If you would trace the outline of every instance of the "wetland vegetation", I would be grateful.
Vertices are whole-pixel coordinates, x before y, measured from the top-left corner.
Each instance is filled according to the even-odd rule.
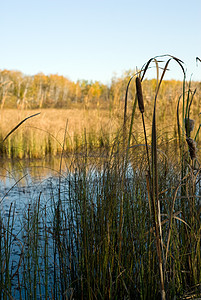
[[[1,71],[1,141],[2,176],[11,176],[14,182],[1,196],[0,237],[0,294],[2,299],[193,299],[201,298],[201,175],[199,146],[200,118],[200,83],[186,80],[182,61],[172,56],[164,56],[151,59],[134,75],[129,72],[123,78],[113,79],[110,88],[100,84],[83,82],[71,83],[63,77],[38,75],[33,78],[16,76],[15,72]],[[48,161],[51,162],[54,156],[58,162],[51,166],[52,173],[42,181],[31,185],[31,192],[28,179],[29,173],[25,166],[36,159],[38,167]],[[173,63],[177,63],[184,77],[183,81],[165,81],[164,76]],[[158,75],[156,80],[146,80],[145,77],[151,64],[155,65]],[[22,166],[19,178],[13,175],[12,168],[17,163]],[[10,170],[5,170],[4,160],[10,163]],[[5,139],[7,135],[23,120],[25,121]],[[39,112],[41,114],[25,120],[25,119]],[[161,59],[165,63],[160,67]]]

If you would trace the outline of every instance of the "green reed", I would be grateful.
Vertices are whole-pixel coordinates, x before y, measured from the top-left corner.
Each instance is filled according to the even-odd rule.
[[[50,197],[42,199],[38,198],[36,204],[28,206],[24,216],[22,226],[23,234],[21,255],[22,261],[18,263],[19,287],[21,294],[21,299],[42,299],[50,297],[59,299],[73,297],[77,299],[118,299],[125,296],[130,299],[153,299],[160,298],[160,287],[159,280],[160,276],[158,256],[155,241],[156,237],[150,213],[149,194],[146,178],[146,162],[143,158],[147,155],[140,147],[130,149],[129,156],[129,168],[124,175],[124,181],[122,186],[122,179],[124,167],[124,152],[113,152],[113,155],[105,157],[104,161],[92,163],[89,159],[77,156],[71,164],[69,175],[61,181],[60,191],[53,185]],[[162,227],[165,258],[164,272],[166,296],[170,298],[175,296],[182,297],[191,288],[197,294],[200,281],[200,215],[196,181],[200,178],[198,173],[196,179],[193,174],[189,175],[181,183],[177,168],[172,168],[171,163],[167,163],[162,155],[158,157],[159,195],[161,202]],[[6,282],[7,293],[14,293],[12,283],[16,282],[16,277],[9,281],[12,276],[11,269],[7,268]],[[182,196],[179,189],[183,183],[188,190],[188,195]],[[3,244],[13,237],[10,229],[5,239],[3,234]],[[185,210],[181,212],[182,201],[186,201]],[[7,251],[7,255],[12,261],[12,251]],[[183,229],[186,234],[184,238],[180,235]],[[6,295],[3,289],[1,294]]]

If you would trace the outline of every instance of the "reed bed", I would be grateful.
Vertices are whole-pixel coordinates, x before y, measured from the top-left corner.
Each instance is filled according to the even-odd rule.
[[[23,110],[10,109],[8,110],[3,110],[1,116],[1,125],[0,132],[2,140],[15,125],[23,119],[30,115],[41,113],[38,117],[31,119],[25,123],[16,131],[14,135],[11,135],[1,148],[1,155],[7,158],[28,158],[32,159],[39,158],[43,158],[48,155],[53,156],[60,154],[62,148],[61,146],[65,129],[66,122],[68,122],[67,134],[65,144],[65,150],[70,153],[77,149],[83,144],[85,132],[86,131],[87,142],[92,149],[101,148],[109,146],[117,131],[120,123],[118,115],[113,115],[107,110],[98,111],[97,109],[92,109],[87,111],[81,107],[78,109],[71,109],[67,110],[63,109]]]
[[[129,155],[129,165],[125,175],[123,172],[125,163],[122,152],[116,153],[101,160],[94,162],[88,157],[75,157],[70,167],[68,174],[50,182],[42,193],[39,186],[37,199],[30,199],[23,209],[24,213],[20,216],[15,214],[15,209],[12,205],[7,216],[1,215],[1,294],[4,298],[25,299],[120,299],[124,298],[133,299],[161,299],[159,264],[157,251],[155,243],[156,236],[154,227],[152,223],[152,209],[147,186],[146,159],[146,152],[140,147],[132,149]],[[200,295],[201,266],[200,253],[200,199],[201,195],[200,170],[195,173],[192,171],[181,181],[178,163],[167,161],[162,153],[159,158],[159,196],[161,203],[161,216],[163,243],[163,249],[165,256],[164,285],[167,299],[178,298],[184,298],[190,295]],[[14,230],[17,224],[19,228]]]
[[[0,294],[3,299],[193,299],[201,298],[201,249],[200,245],[201,231],[201,169],[199,163],[199,151],[196,144],[198,140],[200,125],[191,121],[194,116],[192,111],[194,95],[188,84],[186,93],[185,74],[182,61],[169,55],[161,58],[165,61],[155,93],[151,125],[146,114],[148,107],[143,96],[143,81],[150,64],[155,62],[158,73],[160,57],[150,59],[138,73],[128,81],[127,91],[132,81],[136,81],[136,95],[133,101],[132,111],[129,117],[127,110],[128,93],[126,92],[124,116],[122,127],[107,147],[99,148],[99,152],[93,150],[87,138],[87,130],[84,131],[82,141],[73,152],[70,161],[66,149],[69,119],[66,123],[60,153],[59,176],[46,181],[44,190],[38,185],[38,194],[24,204],[23,213],[17,218],[15,212],[15,205],[11,204],[6,216],[1,215],[0,230],[0,273],[1,279]],[[174,112],[177,123],[177,138],[171,139],[164,137],[158,124],[158,97],[163,79],[167,69],[172,61],[176,62],[184,73],[183,95],[177,100]],[[135,125],[141,118],[141,131],[135,134]],[[63,172],[62,164],[66,166]]]
[[[42,109],[38,110],[6,109],[1,109],[0,141],[2,141],[11,129],[15,127],[21,120],[33,114],[40,113],[37,117],[29,120],[20,126],[16,132],[8,138],[5,144],[0,143],[0,155],[6,159],[37,159],[46,157],[60,155],[61,151],[66,122],[68,122],[67,134],[65,144],[65,149],[68,153],[72,153],[83,144],[85,137],[85,132],[89,147],[95,151],[99,151],[100,148],[109,147],[113,141],[118,131],[120,131],[125,117],[123,112],[126,111],[126,116],[129,123],[131,118],[136,89],[135,82],[131,80],[128,91],[126,109],[124,99],[119,100],[116,105],[104,102],[98,107],[94,107],[94,103],[89,103],[87,110],[82,102],[67,109]],[[169,141],[173,139],[178,143],[177,116],[174,112],[177,106],[178,100],[183,93],[182,83],[167,82],[163,81],[160,87],[160,93],[158,94],[157,111],[156,117],[158,132],[162,133],[157,138]],[[157,83],[157,79],[152,85],[146,80],[143,80],[143,96],[145,105],[147,108],[144,113],[144,117],[146,120],[146,130],[149,143],[151,143],[152,116],[154,101],[154,96]],[[140,138],[144,130],[142,124],[140,110],[135,110],[135,126],[132,130],[132,134],[135,138],[136,143],[140,143]],[[194,117],[196,126],[200,123],[200,96],[199,88],[194,97],[191,107],[191,112]],[[193,81],[188,89],[194,91],[195,87],[195,83]],[[183,112],[179,109],[180,119]],[[125,86],[124,93],[127,91]]]

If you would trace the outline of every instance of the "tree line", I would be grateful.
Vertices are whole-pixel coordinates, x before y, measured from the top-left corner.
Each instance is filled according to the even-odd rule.
[[[7,108],[31,109],[44,108],[69,108],[74,103],[83,103],[87,108],[91,105],[102,106],[109,104],[117,107],[124,99],[127,84],[130,77],[134,72],[130,71],[126,72],[119,78],[113,77],[109,86],[97,81],[78,80],[78,81],[74,82],[65,77],[56,74],[46,75],[40,73],[33,76],[28,76],[18,71],[7,70],[0,70],[0,109]],[[180,93],[182,92],[182,85],[181,81],[172,80],[168,81],[163,81],[161,92],[161,97],[170,100],[176,97]],[[143,80],[143,91],[146,101],[152,100],[151,99],[153,92],[156,87],[156,80]],[[133,99],[135,92],[135,85],[131,84],[129,92],[129,100]],[[200,83],[197,83],[199,90],[200,88]]]

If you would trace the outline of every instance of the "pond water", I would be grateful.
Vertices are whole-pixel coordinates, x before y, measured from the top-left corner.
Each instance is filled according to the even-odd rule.
[[[48,197],[49,185],[51,185],[54,181],[55,185],[59,175],[59,170],[55,168],[58,167],[57,161],[41,161],[23,162],[19,161],[15,162],[8,161],[1,163],[0,168],[0,198],[1,216],[5,217],[9,215],[9,211],[11,204],[15,210],[15,215],[21,215],[27,205],[34,202],[38,199],[41,194]],[[15,226],[15,232],[17,229]]]
[[[11,286],[10,290],[14,299],[37,299],[54,298],[61,294],[62,287],[59,279],[59,275],[61,262],[55,243],[53,230],[55,213],[58,203],[58,199],[62,198],[62,204],[65,211],[66,224],[62,225],[65,230],[66,240],[71,239],[70,235],[76,227],[73,217],[80,218],[79,206],[81,202],[79,198],[74,199],[83,193],[82,189],[82,185],[76,185],[77,180],[83,180],[82,173],[75,173],[79,172],[73,165],[73,159],[63,159],[62,166],[60,158],[52,160],[34,161],[17,161],[13,162],[9,161],[1,162],[0,167],[0,200],[1,218],[4,227],[0,226],[3,234],[0,267],[4,274],[3,280],[5,285],[11,281]],[[121,198],[121,176],[118,174],[114,180],[116,184],[113,191],[113,175],[112,171],[109,176],[110,185],[107,187],[107,174],[102,173],[103,160],[99,163],[98,158],[91,158],[92,163],[88,164],[89,171],[87,178],[88,198],[94,214],[96,214],[96,199],[105,201],[101,194],[106,191],[113,197]],[[125,183],[127,191],[133,201],[135,192],[136,182],[141,185],[140,192],[146,191],[146,182],[145,175],[144,160],[142,160],[139,168],[137,162],[134,169],[129,163],[127,170]],[[167,185],[176,186],[179,180],[172,165],[169,169],[169,177],[167,177]],[[201,202],[201,181],[200,176],[196,179],[197,195],[197,201]],[[6,277],[6,270],[8,264],[9,280]],[[81,158],[77,165],[84,163],[84,158]],[[69,258],[66,258],[66,266],[70,265]],[[39,214],[37,216],[37,205],[40,204]],[[48,243],[48,254],[44,251]],[[38,247],[38,252],[34,250],[36,244]],[[74,253],[76,263],[76,249]],[[36,223],[34,218],[39,218]],[[29,229],[27,224],[32,224]],[[71,246],[76,248],[76,245],[72,244]],[[71,221],[68,224],[68,217]],[[9,257],[6,255],[10,251]],[[73,173],[69,172],[72,168]]]
[[[67,211],[69,203],[69,192],[73,200],[75,186],[76,168],[72,168],[75,173],[70,173],[68,167],[72,164],[72,160],[64,159],[62,165],[60,159],[35,161],[9,161],[1,162],[0,169],[0,198],[1,220],[3,220],[3,226],[0,231],[6,236],[2,241],[1,258],[1,264],[0,268],[3,269],[5,286],[8,282],[6,275],[6,263],[8,265],[12,296],[16,299],[25,299],[31,290],[35,291],[34,285],[36,288],[37,299],[44,299],[47,294],[53,296],[60,294],[60,282],[56,288],[56,292],[52,290],[55,285],[55,272],[59,274],[59,256],[55,246],[53,230],[55,212],[58,202],[60,193],[63,207]],[[29,244],[34,242],[36,230],[39,230],[37,244],[39,242],[37,262],[35,262],[35,253]],[[95,182],[97,174],[91,163],[88,182]],[[48,240],[48,267],[45,266],[46,260],[44,252],[46,240]],[[38,227],[35,228],[34,218],[37,217],[37,205],[40,201],[40,205],[39,220],[36,222]],[[34,280],[36,263],[40,265],[37,275],[36,283],[30,281]],[[43,270],[47,270],[48,275],[47,285],[48,293],[46,287],[45,275]],[[96,159],[96,167],[99,165]],[[27,228],[29,222],[31,227]],[[30,274],[27,273],[30,268]],[[74,207],[72,203],[72,211]],[[19,289],[19,282],[21,286]]]
[[[1,232],[5,234],[5,238],[0,240],[2,244],[1,255],[1,268],[5,277],[4,281],[6,282],[6,268],[5,264],[6,258],[6,246],[10,252],[8,266],[12,284],[12,296],[16,299],[25,298],[25,292],[28,291],[29,287],[24,287],[19,290],[18,281],[25,282],[23,278],[23,272],[19,273],[20,264],[26,251],[26,239],[25,235],[27,231],[26,227],[27,213],[30,209],[30,215],[32,209],[39,199],[42,199],[40,209],[50,205],[51,193],[56,194],[58,190],[59,175],[61,175],[61,186],[63,186],[62,182],[65,177],[66,167],[65,160],[60,172],[60,159],[56,160],[32,161],[17,161],[13,162],[9,161],[1,162],[0,169],[0,198],[1,220],[3,220],[3,227],[1,227]],[[53,282],[53,265],[49,264],[48,270],[49,274],[48,281],[48,289],[51,289]],[[41,284],[40,291],[37,284],[37,294],[40,294],[40,298],[44,296],[45,290],[44,284]],[[53,255],[53,242],[49,241],[48,246],[49,256]],[[40,239],[40,243],[43,243],[43,238],[41,235]],[[45,231],[41,227],[41,232]],[[32,261],[32,263],[32,269],[34,266]]]

